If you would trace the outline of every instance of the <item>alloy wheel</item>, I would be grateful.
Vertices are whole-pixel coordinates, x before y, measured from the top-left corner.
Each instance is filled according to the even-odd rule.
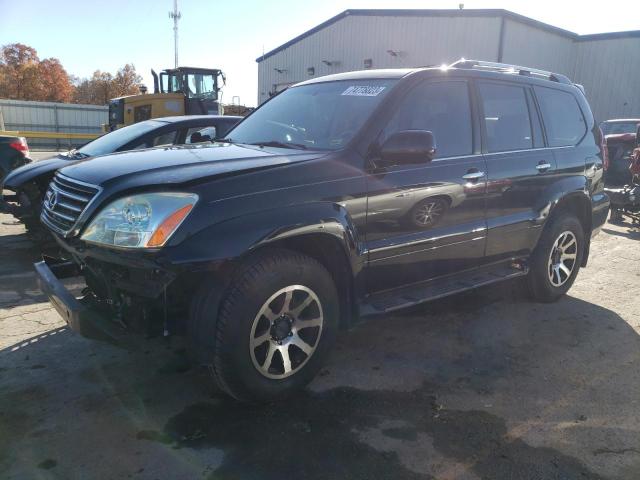
[[[255,368],[264,376],[271,379],[283,379],[299,371],[313,355],[319,343],[323,327],[323,314],[321,302],[316,294],[310,288],[300,285],[291,285],[277,291],[265,302],[254,319],[251,330],[249,343],[251,359]]]
[[[436,200],[422,204],[414,213],[414,219],[417,224],[424,226],[428,226],[432,224],[443,214],[444,208],[443,204]]]
[[[554,243],[549,256],[548,265],[548,274],[551,284],[558,288],[568,281],[572,274],[576,265],[578,246],[577,240],[574,234],[570,231],[565,231],[559,235]]]

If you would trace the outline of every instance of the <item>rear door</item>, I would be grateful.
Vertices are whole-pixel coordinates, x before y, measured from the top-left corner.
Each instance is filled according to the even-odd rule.
[[[539,116],[530,87],[523,83],[491,81],[477,81],[477,87],[483,136],[483,147],[487,168],[487,262],[529,254],[535,243],[540,223],[535,221],[540,216],[539,207],[545,192],[557,178],[556,162],[552,151],[546,147]]]
[[[479,148],[479,137],[471,100],[469,84],[465,78],[445,81],[426,81],[414,87],[400,102],[390,121],[379,138],[380,145],[395,132],[414,129],[433,131],[437,147],[437,154],[435,160],[409,165],[397,165],[371,170],[368,175],[368,202],[365,232],[369,256],[367,279],[367,290],[371,293],[434,278],[477,266],[483,261],[486,229],[484,214],[485,188],[485,164]]]
[[[590,124],[593,120],[590,112],[582,110],[574,94],[569,91],[553,88],[536,86],[533,90],[540,108],[548,144],[554,155],[558,166],[558,172],[562,177],[581,176],[586,175],[590,181],[597,180],[602,174],[602,162],[599,145],[587,125],[587,117]]]

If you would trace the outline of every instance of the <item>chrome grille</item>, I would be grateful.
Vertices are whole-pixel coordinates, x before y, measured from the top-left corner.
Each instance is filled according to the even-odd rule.
[[[98,187],[74,180],[61,174],[57,173],[48,188],[43,201],[41,219],[48,227],[65,236],[71,232],[76,224],[80,216],[87,206],[99,191]]]

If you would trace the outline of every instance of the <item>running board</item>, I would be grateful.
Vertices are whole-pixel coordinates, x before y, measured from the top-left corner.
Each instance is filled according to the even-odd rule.
[[[528,271],[528,267],[520,263],[501,263],[440,278],[372,295],[360,306],[360,317],[383,314],[472,289],[498,282],[526,275]]]

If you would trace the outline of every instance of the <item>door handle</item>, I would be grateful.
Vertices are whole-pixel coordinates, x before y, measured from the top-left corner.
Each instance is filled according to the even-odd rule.
[[[544,172],[549,169],[551,168],[551,164],[545,161],[542,161],[536,165],[536,169],[540,172]]]
[[[477,180],[484,177],[486,175],[485,172],[479,171],[471,171],[462,176],[463,180],[472,181]]]

